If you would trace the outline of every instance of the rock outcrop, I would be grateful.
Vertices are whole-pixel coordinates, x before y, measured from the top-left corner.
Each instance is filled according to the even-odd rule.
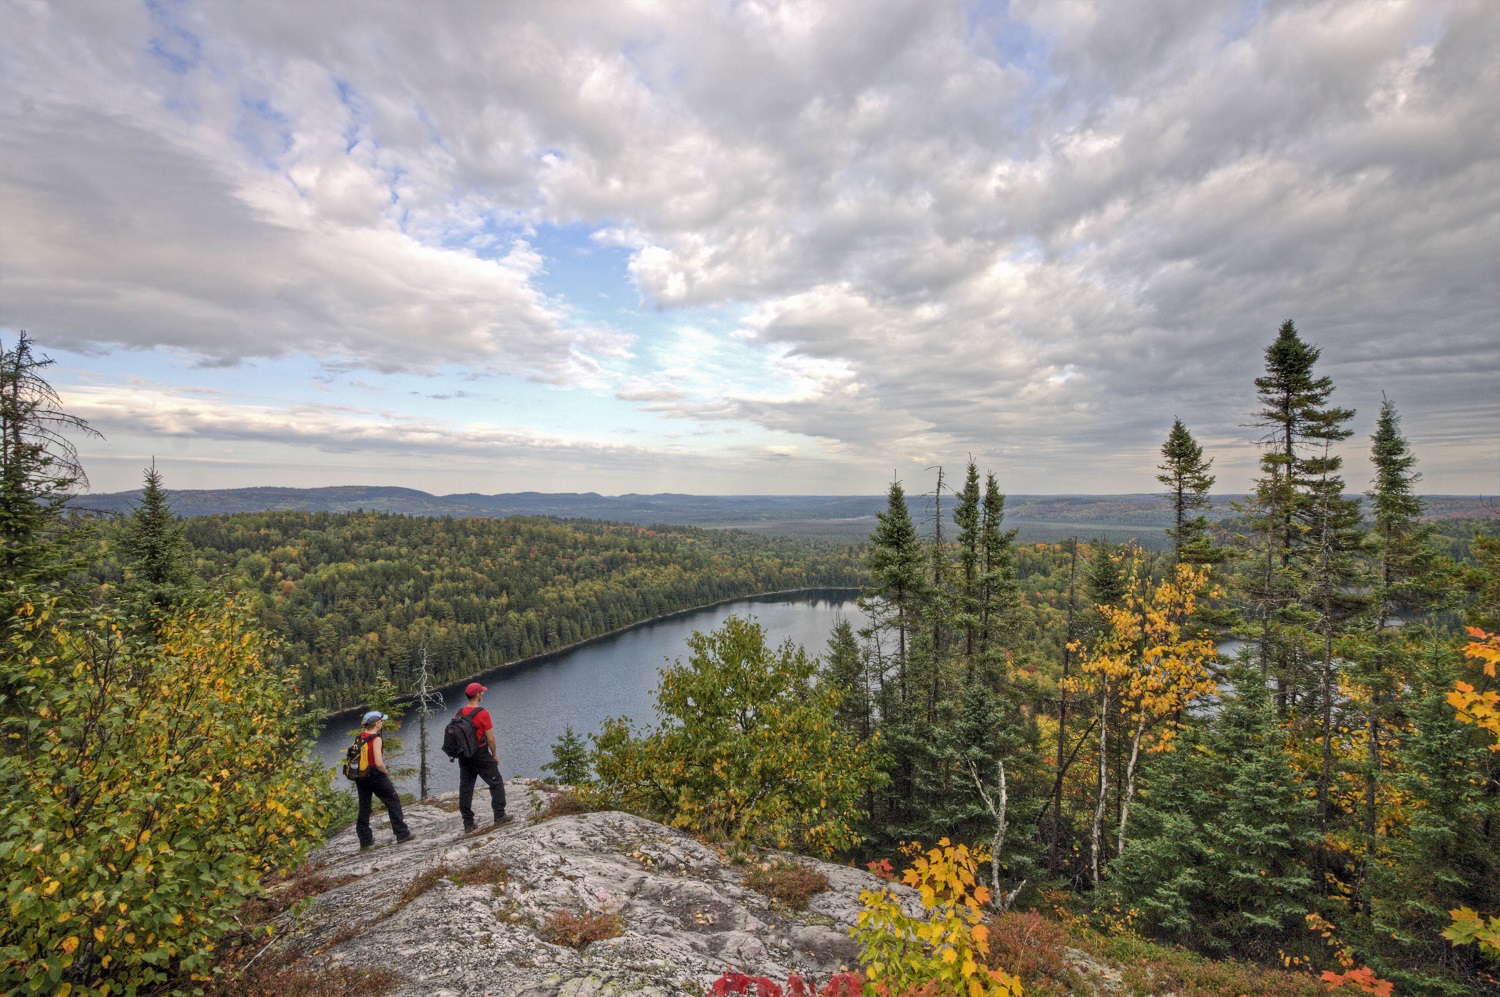
[[[864,871],[798,857],[828,877],[829,889],[813,896],[805,911],[794,911],[743,885],[747,868],[681,832],[626,813],[606,812],[533,820],[545,792],[527,779],[506,784],[516,822],[463,836],[454,794],[406,808],[406,818],[417,838],[394,845],[382,814],[374,821],[379,846],[361,853],[352,829],[337,835],[312,859],[330,887],[297,916],[279,943],[339,964],[394,967],[406,980],[401,996],[585,997],[589,995],[702,995],[726,967],[783,981],[792,971],[821,980],[856,962],[857,952],[848,932],[860,907],[859,892],[879,883]],[[592,942],[580,950],[544,940],[547,925],[561,916],[613,914],[618,936]]]

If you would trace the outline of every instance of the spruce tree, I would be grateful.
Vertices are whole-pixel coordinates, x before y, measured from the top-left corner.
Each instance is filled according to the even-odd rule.
[[[1407,692],[1414,684],[1410,672],[1420,650],[1423,616],[1443,606],[1448,579],[1432,541],[1433,528],[1422,520],[1424,504],[1413,488],[1421,476],[1415,471],[1416,458],[1401,433],[1399,415],[1389,399],[1384,399],[1370,451],[1376,474],[1367,496],[1372,528],[1365,540],[1369,573],[1361,580],[1369,593],[1369,631],[1352,665],[1350,679],[1364,718],[1366,748],[1360,823],[1365,843],[1359,886],[1363,912],[1372,916],[1371,878],[1376,850],[1381,785],[1385,782],[1381,748],[1395,732],[1388,729],[1402,724]]]
[[[1000,666],[1005,644],[1013,637],[1021,596],[1016,574],[1014,541],[1017,529],[1004,530],[1005,495],[1001,493],[993,472],[986,475],[981,517],[981,571],[978,615],[981,660],[993,668]]]
[[[125,562],[126,586],[140,612],[161,611],[184,600],[192,592],[194,577],[189,560],[190,552],[182,523],[171,510],[161,478],[154,463],[144,473],[144,484],[141,500],[128,517],[121,540],[121,551]]]
[[[823,661],[821,678],[824,683],[838,692],[839,697],[835,707],[835,717],[841,729],[857,741],[867,740],[871,733],[870,699],[864,658],[851,623],[842,617],[836,623],[829,639],[827,653]]]
[[[861,608],[872,618],[876,640],[884,631],[893,630],[897,643],[895,659],[900,700],[904,702],[908,694],[907,679],[911,640],[924,587],[922,568],[923,553],[900,482],[893,482],[888,491],[887,511],[877,514],[877,527],[872,537],[867,559],[872,584],[862,593]]]
[[[569,724],[551,747],[552,762],[540,766],[542,771],[553,773],[561,784],[569,786],[577,786],[586,780],[589,775],[588,751],[582,739],[574,731]]]
[[[1303,341],[1290,319],[1281,325],[1276,339],[1265,351],[1266,374],[1254,380],[1261,405],[1254,424],[1263,429],[1261,471],[1248,510],[1257,538],[1257,565],[1250,588],[1259,628],[1257,638],[1262,671],[1276,679],[1276,705],[1284,711],[1308,690],[1310,657],[1305,624],[1320,611],[1307,605],[1305,583],[1309,561],[1319,595],[1328,594],[1347,551],[1342,540],[1348,509],[1342,502],[1342,482],[1332,444],[1350,435],[1344,426],[1354,415],[1353,410],[1334,408],[1328,403],[1334,388],[1331,378],[1313,374],[1322,351]]]
[[[1304,931],[1303,916],[1313,907],[1314,885],[1306,859],[1319,838],[1313,819],[1313,804],[1302,794],[1301,777],[1294,765],[1264,685],[1255,672],[1241,667],[1230,674],[1237,694],[1230,698],[1205,741],[1210,760],[1199,775],[1216,793],[1202,836],[1210,857],[1204,880],[1205,892],[1200,914],[1214,934],[1241,952],[1261,958],[1274,957],[1278,945],[1295,932]]]
[[[979,480],[976,464],[971,458],[967,465],[965,482],[954,511],[954,520],[958,530],[959,570],[956,604],[958,624],[964,637],[964,655],[968,682],[973,683],[980,646],[981,623],[980,612],[984,539]]]
[[[1209,537],[1209,522],[1201,511],[1212,504],[1209,492],[1216,479],[1209,473],[1213,459],[1203,460],[1203,449],[1177,417],[1161,450],[1163,460],[1157,480],[1167,488],[1173,509],[1173,525],[1167,532],[1173,543],[1173,566],[1183,563],[1213,563],[1221,559],[1221,554]]]
[[[35,585],[55,586],[80,566],[64,516],[66,503],[87,481],[70,436],[99,436],[84,420],[62,411],[60,398],[42,374],[54,361],[34,354],[25,331],[11,349],[0,344],[0,589],[10,591]],[[6,597],[7,616],[14,597]]]

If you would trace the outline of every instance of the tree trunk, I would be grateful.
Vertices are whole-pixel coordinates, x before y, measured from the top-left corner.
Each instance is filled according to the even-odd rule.
[[[1108,792],[1108,747],[1107,738],[1109,707],[1108,682],[1106,678],[1102,686],[1099,746],[1099,792],[1092,826],[1091,847],[1091,865],[1092,881],[1096,888],[1100,880],[1100,855],[1102,848],[1102,827]]]

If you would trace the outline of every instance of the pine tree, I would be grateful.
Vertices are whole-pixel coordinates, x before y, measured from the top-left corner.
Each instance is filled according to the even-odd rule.
[[[1293,764],[1264,685],[1255,673],[1241,668],[1230,675],[1237,693],[1228,702],[1206,741],[1211,760],[1199,776],[1214,789],[1216,798],[1202,837],[1210,857],[1205,877],[1205,899],[1201,915],[1218,937],[1231,941],[1238,950],[1263,958],[1274,956],[1277,946],[1295,931],[1303,930],[1303,917],[1312,907],[1314,882],[1308,871],[1307,856],[1317,840],[1312,803],[1301,793],[1301,777]]]
[[[1304,564],[1311,560],[1320,596],[1329,593],[1342,556],[1340,533],[1348,507],[1342,505],[1342,483],[1331,444],[1350,435],[1344,426],[1354,415],[1353,410],[1333,408],[1328,403],[1334,387],[1330,377],[1313,375],[1321,351],[1302,340],[1290,319],[1281,325],[1276,339],[1265,351],[1266,373],[1255,381],[1261,406],[1255,424],[1264,429],[1260,476],[1248,510],[1258,537],[1262,563],[1251,591],[1259,625],[1258,639],[1261,669],[1277,681],[1276,705],[1285,711],[1306,690],[1309,652],[1297,626],[1308,621],[1298,611],[1304,600]]]
[[[827,653],[822,666],[822,681],[840,694],[835,709],[836,720],[843,731],[858,741],[864,741],[870,737],[872,726],[869,692],[864,658],[851,623],[842,617],[835,625],[829,639]]]
[[[14,347],[6,350],[0,343],[0,589],[11,591],[33,585],[57,585],[79,566],[64,519],[65,505],[76,489],[88,484],[69,435],[99,436],[84,420],[61,411],[61,400],[42,374],[54,361],[33,354],[28,336],[22,331]]]
[[[1370,576],[1362,580],[1369,591],[1371,623],[1365,644],[1355,656],[1350,678],[1365,716],[1366,744],[1361,822],[1365,843],[1359,892],[1365,916],[1372,916],[1371,878],[1377,845],[1379,798],[1384,777],[1381,748],[1389,727],[1402,723],[1405,693],[1412,685],[1411,669],[1421,638],[1420,616],[1442,607],[1448,580],[1432,542],[1433,528],[1422,520],[1424,504],[1413,489],[1420,476],[1414,469],[1416,461],[1400,431],[1399,416],[1392,402],[1384,399],[1372,443],[1371,457],[1376,476],[1367,495],[1373,528],[1365,539]],[[1402,622],[1397,615],[1411,617]]]
[[[141,501],[127,519],[121,542],[121,552],[125,561],[126,583],[140,612],[159,611],[183,601],[193,589],[194,575],[189,561],[190,551],[181,521],[176,518],[167,502],[167,494],[154,463],[144,473],[144,485]]]
[[[1166,531],[1173,542],[1173,566],[1185,563],[1214,563],[1223,558],[1209,537],[1209,520],[1200,512],[1211,505],[1210,490],[1216,479],[1209,473],[1213,460],[1204,461],[1202,449],[1178,417],[1161,449],[1163,460],[1157,480],[1166,487],[1173,506],[1173,526]]]
[[[551,747],[552,761],[541,766],[541,771],[553,773],[559,782],[568,786],[577,786],[585,781],[589,775],[588,751],[582,739],[574,731],[569,724]]]
[[[873,620],[875,637],[887,630],[894,630],[897,641],[896,659],[897,679],[900,700],[904,703],[908,695],[907,680],[911,641],[924,588],[922,569],[923,554],[900,482],[893,482],[889,489],[887,511],[877,514],[877,527],[872,537],[867,560],[872,582],[862,595],[860,606]]]

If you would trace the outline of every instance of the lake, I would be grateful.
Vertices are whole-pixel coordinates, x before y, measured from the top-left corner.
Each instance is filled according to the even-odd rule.
[[[551,761],[551,746],[569,724],[580,737],[597,732],[606,717],[629,716],[639,725],[655,725],[653,694],[662,668],[688,656],[687,637],[716,628],[729,616],[753,617],[766,632],[768,645],[775,646],[788,638],[804,647],[810,656],[824,656],[832,628],[840,618],[848,618],[857,628],[862,622],[851,590],[822,590],[737,600],[654,620],[574,648],[494,670],[478,678],[488,688],[483,704],[493,715],[501,774],[508,779],[520,776],[542,777],[541,766]],[[429,721],[429,792],[457,789],[458,769],[440,750],[442,731],[450,715],[466,702],[461,690],[467,681],[440,690],[445,702]],[[359,721],[357,715],[338,715],[327,724],[317,742],[317,754],[326,766],[339,767]],[[408,712],[399,735],[405,748],[387,764],[396,769],[418,765],[418,718]],[[396,778],[399,789],[417,794],[419,778],[415,772]],[[336,781],[341,788],[353,788],[341,775]]]

